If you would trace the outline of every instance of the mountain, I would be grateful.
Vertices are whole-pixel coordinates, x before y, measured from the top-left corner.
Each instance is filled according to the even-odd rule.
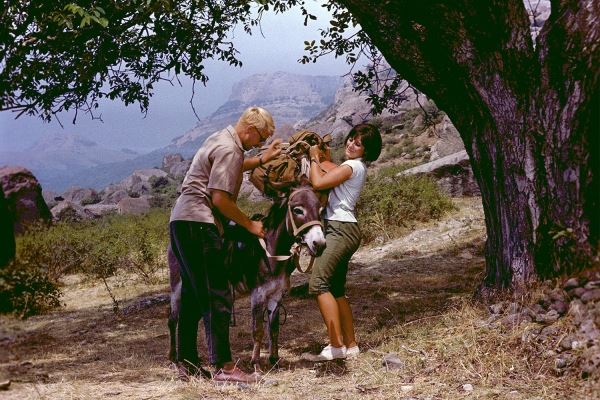
[[[187,157],[193,155],[206,137],[216,131],[236,122],[243,111],[249,106],[260,106],[272,113],[276,127],[275,136],[287,138],[294,132],[293,127],[298,121],[310,119],[329,106],[334,100],[335,94],[341,82],[341,78],[333,76],[309,76],[281,72],[261,74],[253,75],[235,84],[227,102],[221,106],[210,116],[198,122],[195,127],[186,132],[183,136],[175,138],[167,148],[168,152],[178,152]]]
[[[25,150],[17,152],[0,152],[0,164],[24,166],[33,172],[42,185],[47,186],[55,190],[62,190],[69,186],[67,177],[71,176],[77,171],[85,170],[109,163],[123,162],[139,156],[138,152],[128,149],[117,150],[104,147],[86,138],[73,134],[53,134],[45,137]]]
[[[136,169],[160,166],[164,155],[171,153],[180,153],[187,158],[192,157],[208,135],[235,122],[246,108],[254,105],[264,107],[272,113],[276,126],[275,136],[288,138],[294,130],[292,126],[300,120],[309,120],[331,104],[342,78],[331,76],[312,76],[277,72],[253,75],[235,84],[227,101],[208,117],[201,120],[191,129],[172,141],[169,145],[146,154],[138,155],[126,150],[113,150],[103,149],[95,143],[78,137],[64,137],[45,140],[17,156],[0,154],[0,164],[20,164],[31,169],[46,190],[62,191],[71,186],[86,187],[100,189],[111,183],[120,181]]]
[[[301,120],[294,126],[295,130],[304,129],[308,129],[313,130],[322,134],[326,133],[330,133],[336,138],[346,135],[353,125],[374,119],[371,113],[371,106],[367,101],[367,95],[353,90],[353,84],[352,77],[348,76],[342,81],[335,94],[333,103],[317,115],[308,120]],[[408,87],[407,81],[403,81],[398,90],[403,93],[406,98],[401,104],[399,108],[399,113],[418,107],[417,96],[416,92]],[[376,118],[383,119],[394,116],[386,110]],[[419,101],[425,102],[426,98],[423,94],[419,93]]]

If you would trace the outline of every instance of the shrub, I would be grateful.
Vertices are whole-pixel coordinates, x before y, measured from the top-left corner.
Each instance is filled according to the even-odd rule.
[[[388,239],[396,234],[402,229],[410,226],[411,221],[424,221],[440,218],[445,212],[454,208],[452,203],[448,196],[441,192],[436,183],[430,178],[423,176],[396,176],[400,170],[408,166],[384,168],[375,175],[369,177],[356,208],[366,244],[376,239],[381,240]]]
[[[93,191],[90,195],[82,199],[80,203],[82,206],[95,204],[99,203],[102,199],[98,192]]]
[[[0,313],[12,313],[22,318],[41,313],[60,306],[60,300],[61,292],[57,284],[50,279],[46,269],[42,265],[13,262],[0,271]]]

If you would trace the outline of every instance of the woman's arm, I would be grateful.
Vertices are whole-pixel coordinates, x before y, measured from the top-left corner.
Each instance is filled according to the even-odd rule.
[[[329,170],[324,173],[320,165],[320,149],[316,146],[312,146],[310,149],[310,180],[312,185],[315,190],[325,190],[330,189],[339,185],[350,178],[353,172],[351,167],[347,165],[341,165]]]

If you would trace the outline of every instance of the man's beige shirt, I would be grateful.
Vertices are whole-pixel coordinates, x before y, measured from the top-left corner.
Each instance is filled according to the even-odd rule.
[[[216,224],[220,229],[221,221],[214,216],[219,214],[215,208],[214,213],[210,193],[210,189],[218,189],[229,193],[235,201],[240,189],[243,177],[243,169],[244,151],[238,135],[232,125],[211,135],[196,153],[182,184],[182,191],[171,213],[170,221],[180,220],[202,222]]]

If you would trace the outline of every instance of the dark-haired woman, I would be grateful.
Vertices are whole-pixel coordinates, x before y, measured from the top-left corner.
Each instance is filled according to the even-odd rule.
[[[310,180],[315,190],[330,190],[325,216],[325,223],[327,247],[323,254],[315,260],[309,284],[309,291],[317,296],[317,302],[329,335],[329,344],[317,355],[304,353],[303,358],[313,361],[324,361],[357,356],[360,351],[355,338],[352,313],[345,291],[345,286],[349,260],[359,247],[361,236],[355,213],[355,207],[367,177],[367,166],[365,162],[374,161],[379,157],[383,145],[379,130],[371,124],[359,124],[351,130],[345,140],[345,151],[346,161],[333,168],[326,168],[332,165],[329,159],[329,154],[323,154],[316,145],[310,149],[311,164],[310,173]],[[321,161],[324,168],[328,172],[323,172]]]

